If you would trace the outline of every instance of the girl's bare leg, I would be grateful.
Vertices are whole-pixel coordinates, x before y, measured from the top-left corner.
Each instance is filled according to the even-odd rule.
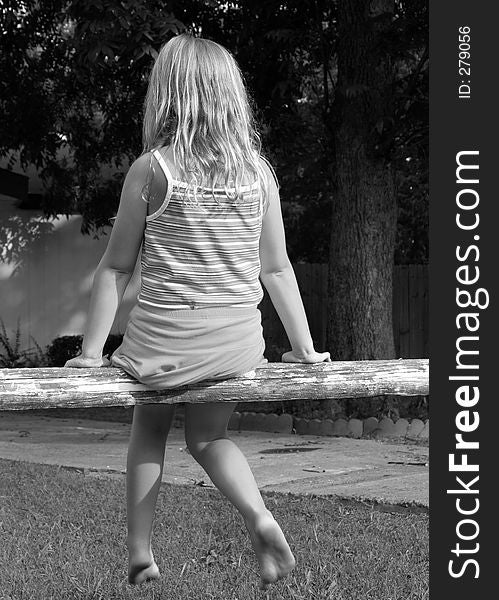
[[[127,520],[128,526],[127,545],[129,553],[129,562],[128,579],[129,583],[136,584],[159,577],[159,570],[154,560],[151,548],[152,523],[162,476],[166,441],[171,424],[174,410],[173,405],[141,405],[135,407],[127,457]]]
[[[265,587],[283,577],[295,567],[295,560],[282,531],[270,512],[266,508],[253,475],[245,457],[233,441],[227,436],[227,425],[236,403],[211,403],[185,405],[185,432],[187,445],[192,455],[207,473],[214,484],[232,503],[240,512],[248,529],[253,547],[259,563],[261,575],[261,586]]]

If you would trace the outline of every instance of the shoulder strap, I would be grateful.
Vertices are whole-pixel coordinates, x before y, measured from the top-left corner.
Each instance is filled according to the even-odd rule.
[[[170,171],[164,159],[159,151],[156,150],[151,153],[155,157],[164,173],[167,183],[167,187],[165,197],[161,205],[154,213],[150,214],[146,217],[146,222],[154,219],[164,212],[169,203],[172,192],[173,184],[173,179]]]
[[[168,167],[166,162],[161,154],[158,150],[154,150],[153,153],[154,156],[159,163],[164,173],[167,180],[168,185],[169,189],[172,185],[173,178],[171,173]]]
[[[274,169],[270,163],[265,157],[261,155],[261,157],[266,164],[269,168],[279,191],[280,187],[277,177],[277,176]]]
[[[274,169],[268,160],[264,156],[260,155],[262,159],[268,167],[272,175],[276,185],[277,189],[277,193],[279,194],[280,186]],[[266,202],[264,202],[263,193],[261,193],[261,210],[262,218],[266,213],[270,204],[269,200],[269,196],[267,194]]]

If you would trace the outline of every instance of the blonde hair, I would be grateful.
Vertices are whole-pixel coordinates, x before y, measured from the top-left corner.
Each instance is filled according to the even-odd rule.
[[[215,42],[184,33],[173,38],[162,47],[151,72],[145,101],[143,127],[143,154],[171,144],[175,165],[179,167],[181,179],[188,184],[187,196],[191,192],[197,205],[197,186],[211,187],[213,191],[222,175],[227,196],[237,199],[243,198],[242,187],[249,178],[248,183],[259,182],[263,193],[267,194],[267,178],[260,161],[261,144],[240,69],[230,52]],[[229,186],[235,189],[235,195],[228,193]]]

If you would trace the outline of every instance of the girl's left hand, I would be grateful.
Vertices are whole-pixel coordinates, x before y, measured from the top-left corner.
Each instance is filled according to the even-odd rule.
[[[81,355],[79,355],[65,362],[64,367],[79,368],[84,368],[107,367],[111,365],[110,360],[106,357],[93,358],[89,357],[85,357]]]
[[[282,362],[306,363],[309,364],[321,362],[331,362],[330,352],[318,352],[314,351],[305,355],[301,355],[295,354],[292,350],[283,354],[281,358]]]

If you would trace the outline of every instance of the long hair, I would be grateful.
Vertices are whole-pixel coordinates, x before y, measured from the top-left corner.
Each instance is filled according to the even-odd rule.
[[[162,47],[151,71],[144,109],[143,132],[143,153],[168,145],[172,146],[174,162],[178,167],[182,180],[188,184],[188,189],[197,204],[196,187],[219,187],[222,179],[227,196],[237,200],[243,197],[242,186],[259,180],[262,193],[267,194],[267,178],[260,162],[261,142],[256,127],[241,71],[231,53],[217,43],[187,34],[182,34],[173,38]],[[228,187],[235,189],[235,194],[229,194]]]

